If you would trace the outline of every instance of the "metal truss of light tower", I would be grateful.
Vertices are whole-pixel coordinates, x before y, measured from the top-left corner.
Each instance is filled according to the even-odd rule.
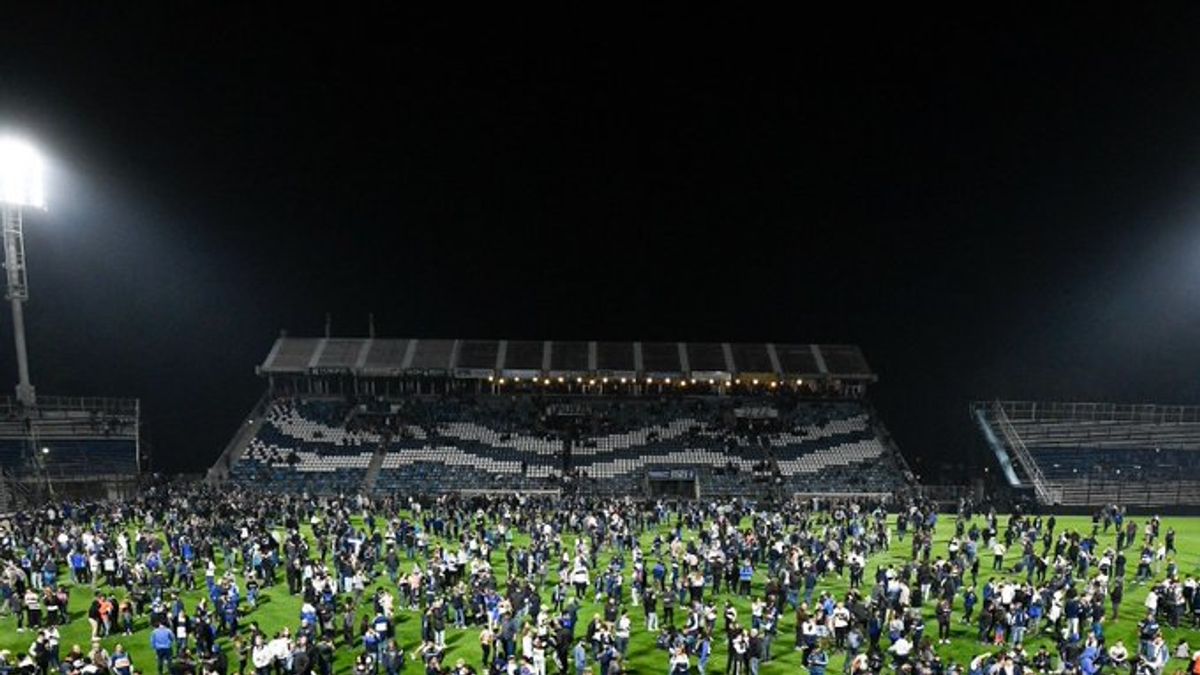
[[[23,236],[23,209],[27,207],[39,209],[45,208],[42,172],[42,161],[37,151],[29,144],[18,138],[0,138],[0,225],[3,235],[7,288],[6,297],[11,304],[15,345],[18,365],[17,401],[29,408],[36,404],[35,390],[30,381],[24,325],[23,306],[29,297]]]

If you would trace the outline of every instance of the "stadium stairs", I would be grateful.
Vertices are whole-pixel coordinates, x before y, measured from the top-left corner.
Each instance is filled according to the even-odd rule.
[[[239,426],[237,431],[208,472],[206,479],[210,482],[229,479],[232,466],[242,457],[250,443],[261,431],[266,419],[266,412],[272,400],[268,393],[264,393],[246,417]]]
[[[363,484],[363,490],[369,494],[374,493],[383,464],[385,458],[387,454],[388,443],[385,441],[379,444],[372,456]]]

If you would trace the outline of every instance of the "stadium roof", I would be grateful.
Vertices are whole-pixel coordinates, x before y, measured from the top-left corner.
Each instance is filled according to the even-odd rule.
[[[345,373],[370,377],[417,375],[443,375],[463,378],[561,376],[629,376],[715,378],[747,377],[797,379],[877,380],[857,345],[746,343],[627,342],[378,338],[319,338],[279,337],[258,370],[259,374],[330,374]]]

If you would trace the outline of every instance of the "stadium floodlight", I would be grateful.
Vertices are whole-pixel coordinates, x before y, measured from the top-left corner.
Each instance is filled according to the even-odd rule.
[[[4,204],[24,207],[45,208],[44,193],[42,178],[42,160],[39,154],[31,144],[14,137],[0,138],[0,199]]]
[[[3,235],[7,288],[6,295],[11,304],[19,380],[16,389],[17,401],[31,408],[36,402],[34,389],[30,381],[24,328],[23,305],[28,299],[28,292],[23,235],[23,208],[44,209],[46,205],[43,184],[43,166],[41,156],[31,144],[16,137],[2,137],[0,141],[0,212]]]

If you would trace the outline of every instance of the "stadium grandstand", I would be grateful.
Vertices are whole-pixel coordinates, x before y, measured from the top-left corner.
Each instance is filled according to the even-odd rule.
[[[991,401],[972,404],[972,413],[1001,468],[1001,475],[1010,487],[1030,490],[1041,504],[1072,507],[1095,507],[1116,503],[1149,507],[1200,505],[1200,481],[1196,471],[1200,466],[1200,406],[1011,401]]]
[[[135,492],[142,460],[139,438],[140,406],[137,399],[90,398],[41,396],[34,406],[26,406],[12,398],[0,399],[0,493],[0,506],[7,506],[16,501],[27,501],[44,496],[67,498],[103,496],[114,500]]]
[[[268,381],[267,390],[210,471],[210,478],[286,491],[387,494],[498,492],[697,496],[891,495],[911,482],[913,476],[864,395],[875,377],[858,347],[838,345],[404,339],[304,338],[281,336],[256,371]]]

